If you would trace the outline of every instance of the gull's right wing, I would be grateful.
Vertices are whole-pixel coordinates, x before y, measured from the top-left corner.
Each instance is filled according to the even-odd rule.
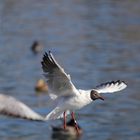
[[[44,121],[44,118],[40,115],[34,111],[22,102],[18,100],[13,97],[7,95],[1,94],[0,95],[0,114],[8,116],[16,117],[30,120],[39,121]]]

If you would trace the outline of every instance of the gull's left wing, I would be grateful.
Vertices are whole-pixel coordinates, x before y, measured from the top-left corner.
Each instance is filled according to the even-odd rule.
[[[20,101],[16,99],[13,97],[7,95],[1,94],[0,95],[0,114],[8,116],[16,117],[30,120],[39,121],[44,121],[44,118],[40,115],[34,111],[26,105]]]
[[[97,87],[93,90],[95,90],[99,93],[113,93],[119,91],[120,91],[126,88],[127,86],[124,81],[123,81],[117,80],[119,81],[113,81],[100,84],[102,85],[95,86]]]
[[[42,68],[44,72],[44,76],[47,78],[47,82],[50,92],[51,93],[56,95],[57,96],[67,96],[76,94],[76,89],[72,82],[71,81],[70,77],[69,75],[65,73],[64,69],[60,66],[54,58],[51,52],[49,50],[49,52],[44,54],[43,59],[41,63],[42,63]]]

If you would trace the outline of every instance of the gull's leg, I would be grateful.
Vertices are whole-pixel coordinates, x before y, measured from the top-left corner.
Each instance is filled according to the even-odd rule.
[[[65,110],[63,114],[64,120],[64,129],[66,129],[66,114]]]
[[[75,123],[75,127],[78,135],[80,134],[79,131],[79,129],[76,121],[74,111],[73,113],[72,111],[71,116]]]

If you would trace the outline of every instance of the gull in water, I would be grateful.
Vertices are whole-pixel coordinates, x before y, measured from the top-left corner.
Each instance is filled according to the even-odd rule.
[[[119,80],[115,81],[107,82],[99,85],[94,88],[87,90],[85,90],[77,89],[74,85],[71,80],[70,75],[66,74],[64,70],[58,63],[55,59],[50,51],[49,52],[44,54],[41,64],[42,64],[42,70],[43,68],[44,76],[46,77],[49,90],[49,94],[52,99],[55,106],[53,110],[47,115],[44,117],[40,115],[31,109],[26,105],[20,101],[10,96],[5,96],[7,95],[0,94],[0,114],[10,115],[12,116],[19,117],[27,119],[45,121],[58,119],[62,117],[64,118],[63,128],[66,129],[66,116],[71,113],[71,117],[75,122],[75,128],[79,134],[79,129],[75,119],[75,116],[74,111],[78,109],[80,109],[98,99],[104,100],[104,98],[100,95],[103,93],[113,93],[124,89],[128,86],[124,82]]]

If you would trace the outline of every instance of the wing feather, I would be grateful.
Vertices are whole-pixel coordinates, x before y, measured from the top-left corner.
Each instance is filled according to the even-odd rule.
[[[57,107],[51,111],[45,118],[46,122],[48,120],[53,120],[63,118],[63,116],[64,110],[59,107]],[[66,116],[70,114],[70,111],[68,110],[64,111],[66,112]]]
[[[124,89],[127,87],[126,83],[124,81],[116,80],[118,81],[114,81],[103,83],[100,85],[96,86],[95,90],[99,93],[112,93],[123,90]]]
[[[41,61],[43,72],[44,70],[44,75],[47,79],[47,82],[50,92],[58,96],[65,96],[73,94],[74,89],[76,89],[72,82],[71,83],[70,76],[66,74],[64,70],[57,62],[50,51],[49,52],[44,54],[42,62]]]

